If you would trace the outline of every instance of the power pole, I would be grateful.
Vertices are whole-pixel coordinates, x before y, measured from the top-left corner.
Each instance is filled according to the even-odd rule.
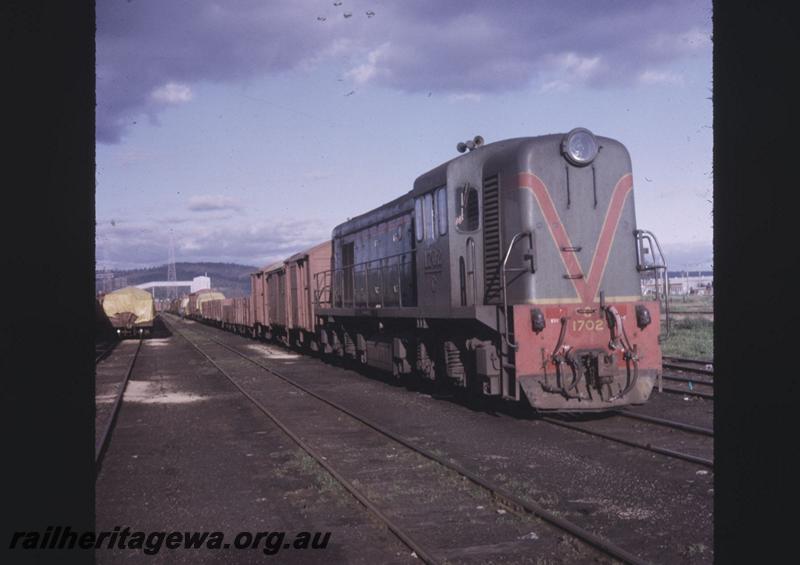
[[[96,262],[96,273],[97,273],[96,280],[100,279],[103,288],[97,289],[106,294],[113,290],[113,280],[114,276],[113,271],[108,271],[108,262],[106,244],[100,244],[98,248],[100,249],[101,259],[99,266]],[[98,265],[100,268],[98,272]]]
[[[169,256],[167,278],[168,282],[173,282],[177,281],[175,259],[174,241],[172,233],[170,229]],[[168,289],[168,295],[171,300],[177,297],[177,287],[171,285]]]

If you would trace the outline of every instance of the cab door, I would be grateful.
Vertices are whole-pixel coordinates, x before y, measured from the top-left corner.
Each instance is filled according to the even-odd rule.
[[[450,306],[450,264],[448,235],[447,190],[444,185],[418,196],[415,200],[415,212],[414,225],[416,248],[416,261],[418,277],[417,296],[419,306]]]

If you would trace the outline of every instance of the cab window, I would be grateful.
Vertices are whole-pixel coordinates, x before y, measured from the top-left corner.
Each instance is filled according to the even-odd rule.
[[[477,189],[468,185],[464,185],[457,190],[456,197],[456,213],[455,224],[458,231],[465,232],[471,232],[479,229],[479,202]]]
[[[441,187],[436,192],[436,213],[438,232],[441,236],[446,235],[448,226],[447,205],[447,198],[446,187]]]
[[[423,201],[423,205],[425,238],[429,240],[434,240],[436,236],[435,227],[435,212],[433,204],[433,193],[424,194]]]
[[[422,199],[417,198],[415,202],[415,233],[417,241],[422,241],[424,236],[423,227],[424,226],[423,219],[423,212]]]
[[[415,199],[415,233],[417,241],[427,240],[432,241],[437,238],[437,234],[440,236],[446,235],[448,226],[447,203],[447,195],[445,187],[440,187]]]

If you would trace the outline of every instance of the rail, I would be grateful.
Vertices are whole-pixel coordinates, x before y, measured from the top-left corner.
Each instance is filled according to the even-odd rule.
[[[416,305],[416,297],[414,291],[415,250],[404,252],[326,271],[315,273],[314,307],[407,307]]]
[[[137,347],[128,365],[127,370],[118,390],[109,416],[106,422],[100,439],[95,442],[95,480],[97,479],[104,455],[107,449],[113,429],[114,429],[118,413],[123,400],[124,394],[135,364],[142,347],[144,338],[140,337]]]
[[[489,481],[450,458],[434,452],[357,413],[301,384],[288,376],[231,346],[204,333],[203,337],[270,373],[300,391],[322,402],[425,458],[438,464],[485,491],[497,504],[518,516],[530,515],[535,516],[616,559],[634,565],[644,565],[646,561],[606,539],[546,509],[536,502],[518,497],[499,484]],[[205,352],[184,333],[176,328],[176,332],[202,354],[252,402],[328,472],[363,505],[380,519],[402,542],[415,551],[418,557],[425,563],[437,563],[438,559],[418,543],[402,527],[383,512],[332,466],[330,462],[282,423],[228,374]]]

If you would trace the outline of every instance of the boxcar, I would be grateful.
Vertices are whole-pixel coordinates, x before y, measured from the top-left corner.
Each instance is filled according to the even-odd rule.
[[[331,244],[329,240],[307,250],[296,254],[287,259],[285,263],[285,270],[287,277],[287,287],[285,291],[288,305],[287,312],[287,323],[289,343],[294,346],[299,347],[307,346],[314,350],[318,349],[316,338],[315,293],[314,283],[319,274],[331,270]]]

